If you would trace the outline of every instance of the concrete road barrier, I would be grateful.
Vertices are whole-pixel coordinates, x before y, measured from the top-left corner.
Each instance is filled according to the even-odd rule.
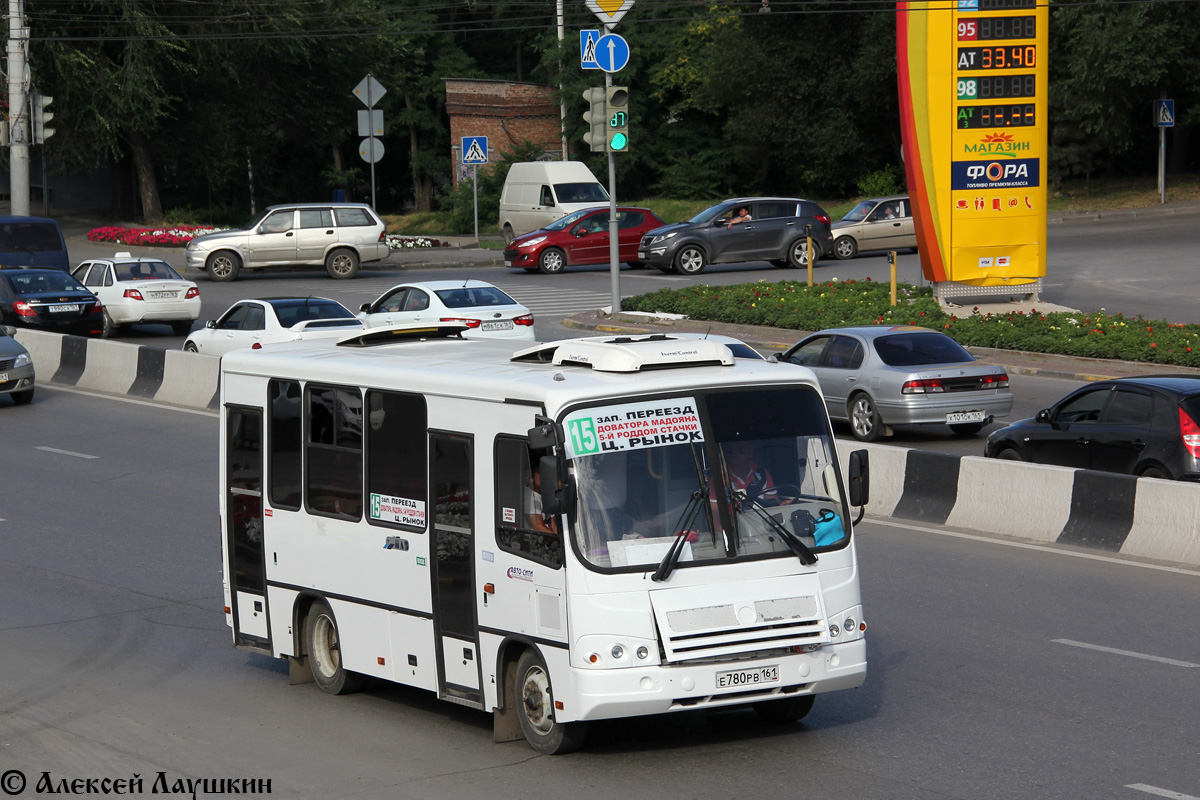
[[[872,515],[937,524],[1024,540],[1071,545],[1109,552],[1200,566],[1200,488],[1198,484],[969,456],[960,457],[881,445],[839,440],[837,444],[843,466],[852,450],[865,449],[870,454],[871,496],[866,511]]]
[[[836,443],[844,466],[851,450],[868,450],[871,470],[871,499],[866,511],[875,516],[948,526],[1026,540],[1079,546],[1102,551],[1200,566],[1200,485],[977,457],[961,457],[890,446],[840,440]],[[140,398],[184,407],[216,409],[219,401],[219,358],[159,348],[19,329],[17,336],[33,357],[39,381]]]
[[[217,409],[220,361],[218,357],[96,339],[23,329],[19,328],[16,338],[28,349],[33,359],[38,381],[114,394],[132,396],[183,407]]]

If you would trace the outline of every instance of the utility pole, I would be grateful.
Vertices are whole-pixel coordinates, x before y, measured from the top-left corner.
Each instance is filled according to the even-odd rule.
[[[568,143],[566,131],[566,118],[567,112],[566,99],[563,93],[563,85],[560,79],[560,120],[561,126],[562,160],[565,161],[569,160]],[[556,6],[557,22],[557,35],[561,54],[565,32],[564,23],[564,11],[563,0],[557,0]]]
[[[30,33],[24,24],[22,0],[9,0],[9,37],[7,45],[8,57],[7,63],[10,137],[10,198],[11,214],[19,216],[29,216],[29,130],[28,119],[26,45]]]

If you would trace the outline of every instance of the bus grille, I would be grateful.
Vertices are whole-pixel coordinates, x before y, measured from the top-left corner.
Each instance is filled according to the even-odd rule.
[[[758,601],[753,604],[755,618],[752,622],[742,623],[733,604],[667,611],[664,615],[667,626],[661,633],[668,661],[675,663],[686,661],[748,657],[761,652],[826,642],[827,633],[820,617],[817,599],[811,595]]]

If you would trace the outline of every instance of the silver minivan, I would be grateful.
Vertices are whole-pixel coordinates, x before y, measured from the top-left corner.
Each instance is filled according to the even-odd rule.
[[[390,251],[386,238],[386,225],[368,205],[349,203],[272,205],[258,218],[242,229],[220,231],[194,238],[186,247],[187,268],[207,271],[212,281],[233,281],[241,270],[278,266],[323,266],[331,277],[337,279],[354,278],[361,264],[385,259]]]

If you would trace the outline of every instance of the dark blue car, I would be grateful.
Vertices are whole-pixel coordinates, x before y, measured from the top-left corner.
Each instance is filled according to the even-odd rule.
[[[3,215],[0,219],[0,267],[32,267],[56,269],[69,272],[71,267],[64,238],[57,222],[53,219],[34,217]]]

